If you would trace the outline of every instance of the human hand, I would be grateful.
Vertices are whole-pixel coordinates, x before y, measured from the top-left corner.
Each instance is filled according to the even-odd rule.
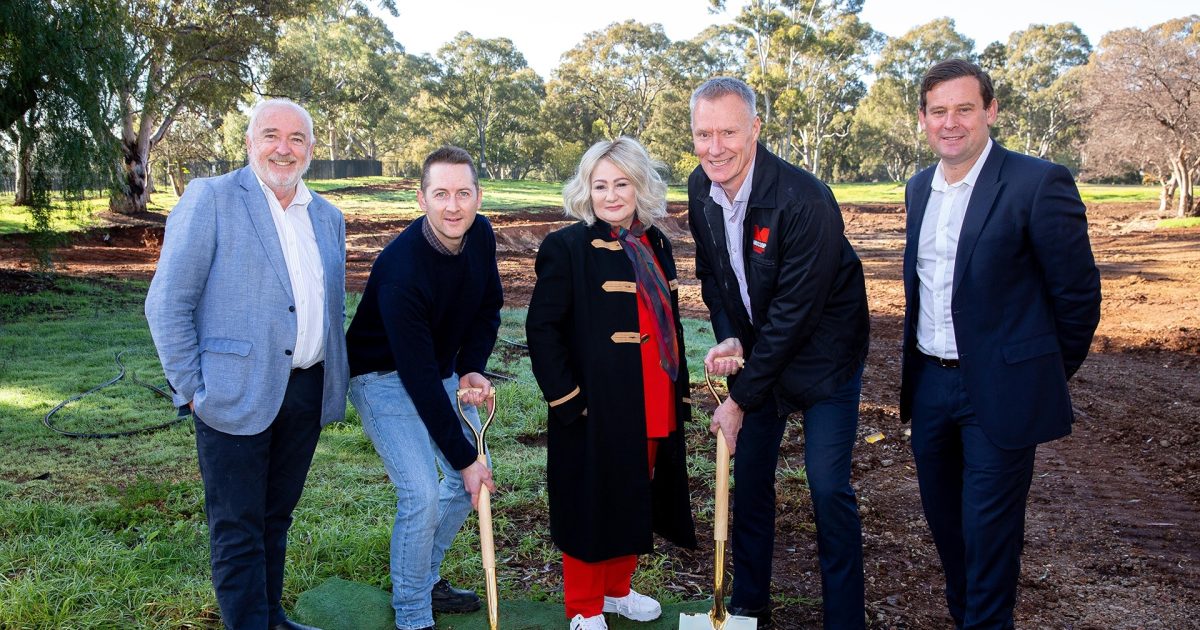
[[[477,509],[481,487],[486,487],[491,492],[495,492],[495,486],[490,469],[481,461],[478,460],[466,468],[460,471],[466,491],[470,494],[471,498],[472,507]]]
[[[744,411],[732,398],[728,398],[719,405],[713,414],[710,426],[710,432],[716,436],[719,428],[723,433],[731,456],[735,453],[737,437],[744,419]]]
[[[727,376],[737,373],[743,365],[743,348],[739,339],[735,337],[729,337],[711,348],[704,359],[705,368],[710,375],[717,376]]]
[[[460,377],[458,388],[461,401],[465,404],[475,406],[483,406],[489,398],[494,395],[494,390],[490,381],[485,377],[477,372],[471,372]]]

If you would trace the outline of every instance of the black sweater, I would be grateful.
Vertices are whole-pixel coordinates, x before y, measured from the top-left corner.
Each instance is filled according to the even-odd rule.
[[[415,221],[382,250],[373,265],[363,297],[346,335],[351,377],[375,371],[396,371],[435,443],[455,469],[463,470],[476,459],[476,447],[463,436],[460,416],[440,383],[453,374],[483,373],[496,340],[503,297],[497,265],[495,237],[489,221],[478,215],[467,233],[463,251],[453,257],[436,252],[421,233],[425,216]]]

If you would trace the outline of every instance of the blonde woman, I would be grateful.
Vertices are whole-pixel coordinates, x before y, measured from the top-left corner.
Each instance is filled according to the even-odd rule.
[[[537,278],[528,314],[527,335],[533,370],[549,407],[547,469],[552,540],[563,551],[564,601],[571,630],[606,630],[605,611],[639,621],[650,621],[662,615],[659,603],[629,587],[639,554],[651,552],[653,532],[682,547],[696,547],[686,473],[683,425],[690,417],[689,384],[678,305],[676,271],[668,239],[654,224],[666,216],[666,186],[645,149],[632,138],[595,143],[584,155],[577,173],[564,189],[565,212],[580,222],[547,235],[535,261]]]

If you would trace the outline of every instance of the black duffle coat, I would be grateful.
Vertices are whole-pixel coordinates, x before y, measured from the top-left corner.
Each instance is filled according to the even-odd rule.
[[[549,234],[540,246],[535,265],[537,280],[529,307],[526,330],[533,372],[549,406],[547,471],[552,541],[564,552],[582,561],[593,562],[652,551],[654,532],[677,545],[694,549],[696,540],[688,490],[684,429],[691,416],[688,372],[685,358],[681,356],[678,377],[674,385],[677,429],[659,444],[652,480],[648,468],[647,439],[636,285],[632,264],[605,222],[597,220],[592,227],[580,222]],[[653,226],[647,230],[648,240],[671,287],[671,301],[681,354],[684,347],[682,326],[679,317],[676,271],[668,238]]]

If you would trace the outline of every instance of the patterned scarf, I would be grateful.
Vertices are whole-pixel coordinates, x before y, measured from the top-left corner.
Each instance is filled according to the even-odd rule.
[[[651,307],[661,366],[673,382],[678,378],[679,354],[676,331],[671,309],[671,301],[669,285],[651,250],[641,239],[646,228],[635,218],[629,230],[619,226],[611,226],[611,236],[617,239],[634,267],[638,295]]]

